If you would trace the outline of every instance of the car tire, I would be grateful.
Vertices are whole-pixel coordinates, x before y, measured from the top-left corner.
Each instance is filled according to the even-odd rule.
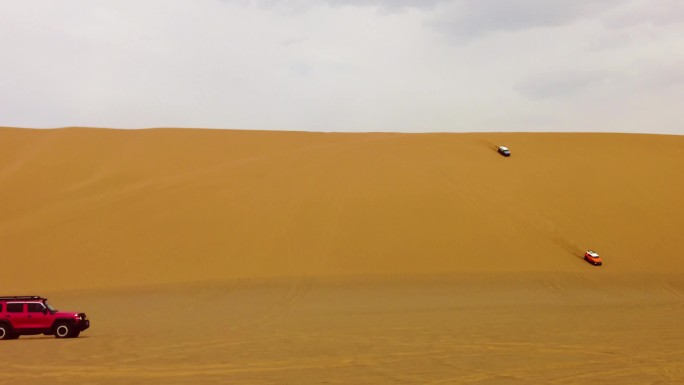
[[[12,333],[13,335],[11,328],[8,326],[4,324],[2,325],[0,325],[0,340],[4,340],[11,339]]]
[[[68,323],[64,322],[60,322],[62,323],[57,324],[54,329],[54,334],[56,338],[71,338],[74,332],[74,330],[73,326]]]

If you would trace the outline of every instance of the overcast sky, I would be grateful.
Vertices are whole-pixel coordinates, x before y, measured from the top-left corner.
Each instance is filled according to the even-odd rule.
[[[150,127],[189,127],[324,131],[470,132],[475,131],[610,131],[684,134],[684,0],[150,0],[0,0],[0,126],[42,127],[87,126],[127,128]]]

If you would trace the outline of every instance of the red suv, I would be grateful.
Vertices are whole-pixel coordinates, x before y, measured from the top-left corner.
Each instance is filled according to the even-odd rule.
[[[6,296],[0,298],[0,340],[7,339],[15,339],[22,335],[34,335],[38,334],[53,335],[57,338],[77,338],[81,332],[89,328],[90,322],[84,313],[58,311],[48,303],[46,298],[35,296]]]

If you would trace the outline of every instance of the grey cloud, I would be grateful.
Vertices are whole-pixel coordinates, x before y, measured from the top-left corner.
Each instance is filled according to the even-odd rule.
[[[609,82],[614,75],[604,71],[560,71],[534,75],[526,79],[514,86],[514,89],[522,95],[530,99],[540,99],[559,98],[573,96],[591,88],[596,87]]]
[[[684,63],[675,63],[670,65],[658,65],[646,71],[643,71],[635,76],[634,82],[637,87],[642,90],[657,90],[661,88],[668,88],[670,87],[680,89],[684,82]]]
[[[678,64],[645,66],[635,70],[626,69],[609,71],[602,70],[566,71],[549,72],[533,75],[516,84],[513,89],[526,98],[533,100],[568,98],[585,94],[600,89],[610,89],[612,94],[633,94],[658,92],[665,88],[679,89],[684,82],[684,66]]]
[[[357,7],[373,7],[391,13],[409,9],[434,10],[433,20],[429,25],[444,33],[459,39],[470,39],[487,35],[491,33],[507,31],[517,31],[532,28],[561,26],[582,19],[598,19],[608,27],[622,28],[641,23],[650,23],[662,25],[684,22],[684,2],[677,0],[522,0],[511,1],[491,0],[250,0],[221,0],[228,3],[235,3],[241,5],[251,4],[263,9],[274,9],[286,13],[299,13],[321,5],[336,7],[352,6]]]
[[[584,18],[592,18],[625,2],[625,0],[582,0],[578,1],[556,0],[526,0],[510,1],[488,0],[463,0],[452,2],[440,8],[441,12],[431,24],[440,31],[460,39],[467,39],[487,35],[495,32],[524,30],[529,28],[559,26]]]
[[[684,2],[677,0],[642,0],[633,2],[626,6],[613,12],[604,19],[604,24],[609,27],[618,28],[625,28],[640,24],[647,23],[662,26],[684,23]]]
[[[254,0],[250,1],[246,0],[222,0],[227,3],[234,3],[242,5],[251,4],[260,8],[273,9],[295,13],[305,11],[317,6],[324,5],[335,7],[353,6],[362,7],[375,7],[386,11],[393,12],[399,11],[410,8],[430,9],[441,3],[449,2],[451,0]]]
[[[450,0],[326,0],[326,3],[335,6],[345,5],[362,6],[373,6],[385,9],[390,9],[421,8],[432,8],[441,3],[448,3]]]

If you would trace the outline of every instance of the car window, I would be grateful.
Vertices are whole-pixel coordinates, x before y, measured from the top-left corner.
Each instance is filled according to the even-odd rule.
[[[43,312],[45,308],[43,304],[39,303],[28,303],[27,306],[27,311],[33,313],[41,313]]]
[[[3,305],[0,303],[0,312],[2,312]]]
[[[8,303],[7,306],[7,312],[18,313],[23,311],[23,303]]]

